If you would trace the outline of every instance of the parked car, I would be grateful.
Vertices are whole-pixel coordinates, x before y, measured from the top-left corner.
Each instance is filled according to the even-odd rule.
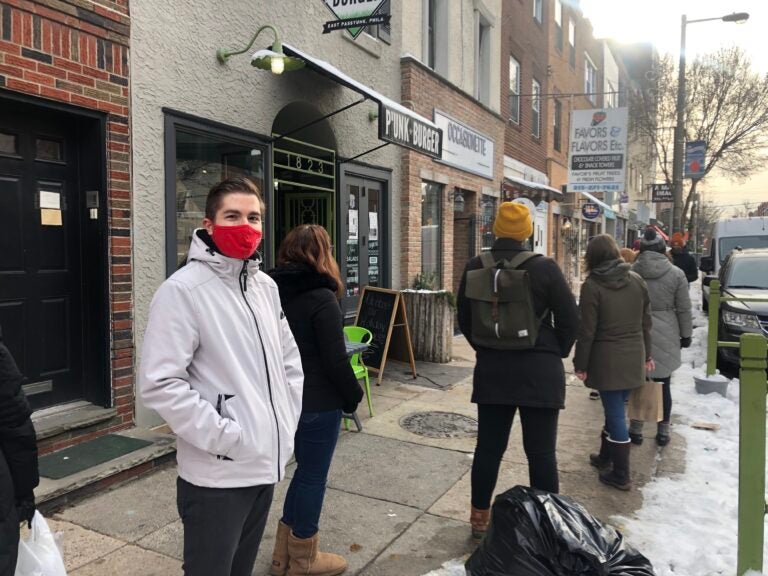
[[[736,249],[724,261],[718,276],[721,286],[722,296],[752,298],[765,298],[767,302],[750,302],[728,301],[721,303],[719,313],[718,339],[722,341],[738,341],[742,333],[758,333],[768,336],[768,249]],[[718,348],[719,361],[732,365],[739,365],[739,348]],[[705,280],[707,286],[713,277],[708,276]]]
[[[746,249],[759,248],[768,248],[768,217],[751,217],[749,218],[733,218],[721,219],[715,223],[709,245],[710,249],[709,255],[701,257],[699,269],[705,274],[705,281],[708,276],[717,277],[728,255],[736,248]],[[702,293],[702,310],[707,311],[709,291],[708,282],[704,282]]]

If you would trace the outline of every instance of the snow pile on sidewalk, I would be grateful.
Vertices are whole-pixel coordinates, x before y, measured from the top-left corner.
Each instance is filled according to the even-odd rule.
[[[643,488],[643,507],[631,518],[614,517],[630,543],[651,560],[658,576],[703,576],[735,573],[736,563],[737,535],[739,417],[738,404],[738,380],[733,380],[729,386],[726,399],[717,394],[700,395],[695,392],[694,375],[705,375],[707,319],[698,309],[694,309],[694,334],[692,347],[683,351],[683,365],[673,376],[672,384],[673,404],[673,431],[686,439],[686,473],[667,478],[657,478]],[[698,422],[714,423],[721,427],[715,431],[696,429],[690,425]],[[690,293],[695,306],[701,299],[700,286],[696,283]]]
[[[442,564],[441,568],[422,575],[425,576],[466,576],[466,572],[464,565],[467,559],[465,556],[464,558],[460,558],[451,560]]]

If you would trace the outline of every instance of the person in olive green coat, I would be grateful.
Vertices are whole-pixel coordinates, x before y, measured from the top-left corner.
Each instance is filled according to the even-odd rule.
[[[582,286],[580,300],[581,324],[577,339],[574,363],[576,375],[590,388],[599,390],[605,413],[605,426],[601,435],[602,440],[600,454],[590,456],[591,463],[601,470],[600,481],[622,490],[630,490],[629,463],[630,443],[625,414],[625,403],[630,391],[644,384],[647,371],[653,370],[653,361],[650,356],[652,320],[648,290],[642,277],[630,271],[630,265],[621,259],[618,247],[611,236],[601,235],[591,239],[587,247],[586,264],[589,275]]]

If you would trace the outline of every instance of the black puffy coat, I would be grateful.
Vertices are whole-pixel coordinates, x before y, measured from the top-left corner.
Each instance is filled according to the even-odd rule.
[[[552,259],[540,256],[529,260],[520,267],[529,273],[535,312],[538,318],[548,309],[550,313],[543,321],[535,347],[530,350],[512,351],[484,348],[473,344],[471,334],[472,317],[471,304],[465,293],[467,271],[481,269],[483,264],[477,256],[469,261],[462,276],[458,296],[458,320],[460,329],[476,352],[476,364],[474,372],[472,402],[480,404],[496,404],[548,408],[563,408],[565,400],[565,375],[561,358],[567,358],[574,343],[579,323],[578,309],[573,295],[557,263]],[[522,243],[506,238],[500,238],[493,244],[492,253],[495,260],[505,259],[510,260],[525,249]]]
[[[23,378],[10,352],[2,340],[2,333],[0,330],[0,574],[13,574],[16,556],[16,546],[19,534],[19,522],[16,512],[16,504],[33,497],[33,491],[39,482],[36,437],[34,428],[30,418],[32,412],[21,387]]]
[[[685,273],[686,278],[689,283],[696,281],[698,278],[698,270],[695,258],[690,254],[686,248],[673,248],[671,251],[673,263]]]
[[[318,412],[342,408],[346,412],[353,412],[365,394],[355,376],[346,352],[343,330],[343,315],[335,293],[337,283],[332,277],[316,272],[308,266],[289,264],[270,271],[270,275],[278,285],[282,305],[300,352],[304,374],[304,383],[302,412]]]
[[[8,349],[2,341],[2,333],[0,330],[0,448],[7,462],[13,482],[15,495],[17,500],[29,497],[39,482],[36,439],[35,430],[30,418],[32,412],[22,388],[23,377]]]

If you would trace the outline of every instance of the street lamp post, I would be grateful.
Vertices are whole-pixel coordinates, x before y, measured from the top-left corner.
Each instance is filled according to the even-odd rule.
[[[689,20],[684,13],[681,17],[681,26],[677,100],[676,105],[676,114],[677,118],[674,132],[673,161],[673,208],[672,213],[673,229],[669,232],[682,231],[682,217],[683,205],[682,190],[684,171],[685,117],[686,81],[685,77],[686,61],[685,49],[686,41],[686,28],[688,24],[719,20],[726,22],[745,22],[749,17],[748,13],[743,12],[730,14],[720,17]]]

